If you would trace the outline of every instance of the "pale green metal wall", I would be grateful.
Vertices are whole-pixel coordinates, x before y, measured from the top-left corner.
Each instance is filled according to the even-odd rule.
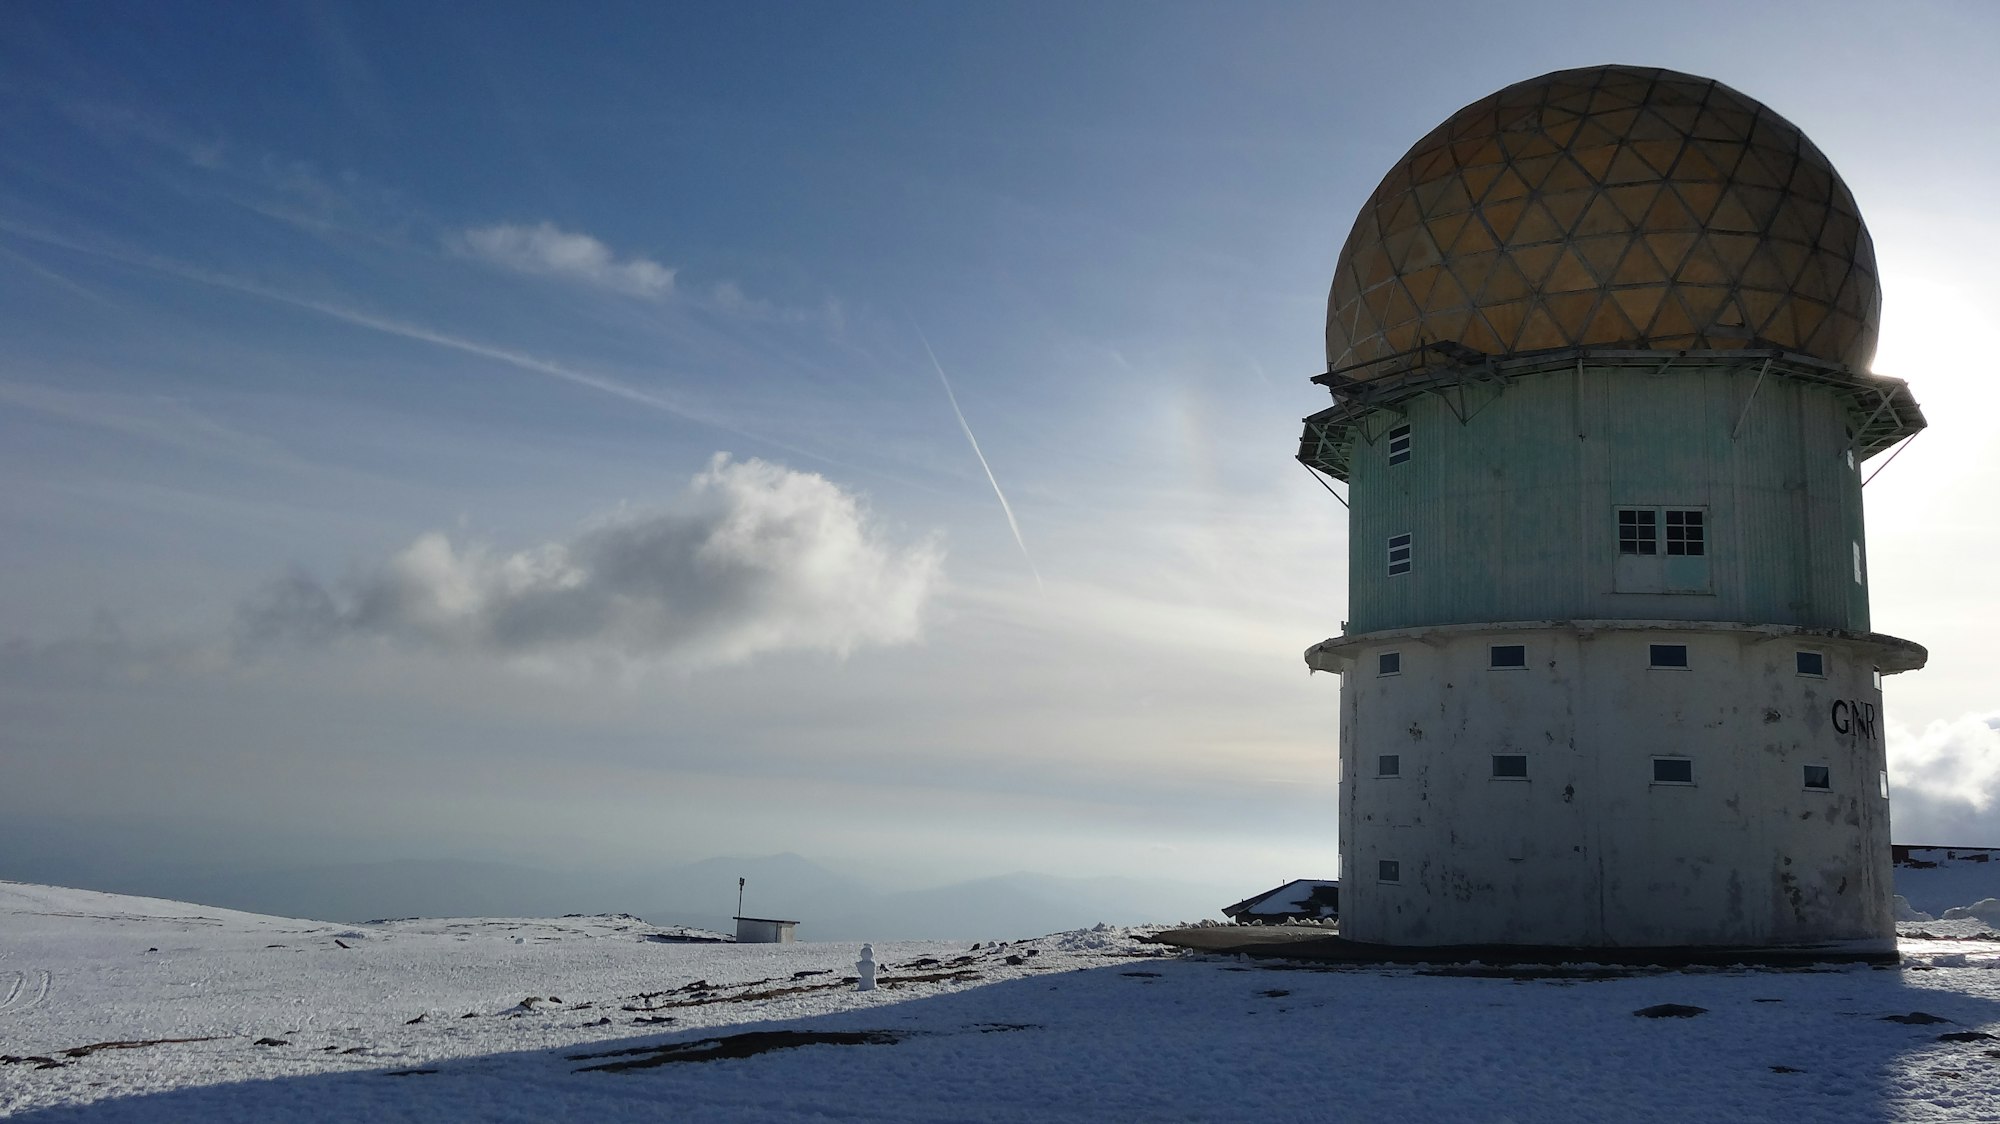
[[[1604,367],[1529,375],[1503,384],[1477,385],[1408,400],[1402,417],[1379,410],[1350,454],[1350,633],[1426,625],[1538,619],[1675,619],[1800,625],[1867,631],[1867,585],[1854,581],[1852,545],[1863,539],[1860,476],[1846,456],[1852,419],[1833,389],[1772,375],[1750,397],[1756,374],[1739,366],[1671,366],[1659,373]],[[1625,506],[1706,508],[1708,593],[1622,593],[1615,590],[1618,559],[1616,509]],[[1404,531],[1413,535],[1413,572],[1387,575],[1387,539]],[[1412,425],[1412,459],[1389,466],[1387,430],[1400,419]]]

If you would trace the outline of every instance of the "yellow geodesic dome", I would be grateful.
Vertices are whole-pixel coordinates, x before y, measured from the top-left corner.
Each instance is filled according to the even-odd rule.
[[[1381,182],[1360,213],[1339,256],[1329,301],[1326,335],[1329,367],[1336,370],[1443,342],[1500,356],[1579,346],[1663,349],[1776,347],[1863,371],[1874,353],[1881,304],[1872,243],[1848,189],[1822,153],[1796,127],[1760,103],[1710,79],[1660,69],[1604,66],[1556,72],[1510,86],[1464,107],[1414,145]]]

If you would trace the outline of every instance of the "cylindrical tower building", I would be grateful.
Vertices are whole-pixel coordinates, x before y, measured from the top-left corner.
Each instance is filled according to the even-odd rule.
[[[1663,70],[1607,66],[1554,73],[1511,86],[1462,109],[1408,150],[1363,207],[1337,262],[1326,324],[1330,407],[1307,418],[1299,460],[1350,485],[1349,618],[1339,635],[1308,650],[1309,666],[1340,674],[1342,934],[1354,941],[1406,945],[1885,947],[1894,938],[1880,676],[1923,666],[1921,646],[1870,631],[1860,466],[1925,425],[1905,382],[1868,373],[1881,307],[1871,242],[1849,191],[1816,146],[1770,109],[1715,81]]]

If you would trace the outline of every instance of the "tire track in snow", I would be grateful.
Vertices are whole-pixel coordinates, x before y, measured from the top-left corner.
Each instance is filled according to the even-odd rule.
[[[46,970],[37,969],[27,972],[16,971],[9,973],[13,978],[7,985],[5,998],[0,998],[0,1015],[12,1014],[35,1008],[45,1001],[52,987],[52,974]]]

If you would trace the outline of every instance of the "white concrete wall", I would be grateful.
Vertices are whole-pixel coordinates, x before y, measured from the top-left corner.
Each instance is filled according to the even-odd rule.
[[[1343,934],[1358,941],[1421,945],[1494,943],[1594,946],[1777,945],[1892,941],[1888,802],[1881,789],[1885,760],[1876,666],[1907,658],[1891,639],[1726,625],[1602,621],[1420,629],[1343,638],[1317,658],[1343,674],[1340,828]],[[1655,755],[1691,758],[1692,785],[1655,784]],[[1651,644],[1686,644],[1690,666],[1683,671],[1649,668]],[[1528,666],[1520,671],[1489,668],[1490,645],[1524,643]],[[1490,757],[1497,752],[1527,755],[1527,780],[1494,780]],[[1794,654],[1802,649],[1824,653],[1825,678],[1798,676]],[[1806,765],[1829,766],[1831,790],[1804,788]],[[1399,652],[1400,674],[1378,677],[1378,655]],[[1378,861],[1400,864],[1399,884],[1378,882]],[[1398,755],[1400,776],[1378,777],[1377,758]]]

